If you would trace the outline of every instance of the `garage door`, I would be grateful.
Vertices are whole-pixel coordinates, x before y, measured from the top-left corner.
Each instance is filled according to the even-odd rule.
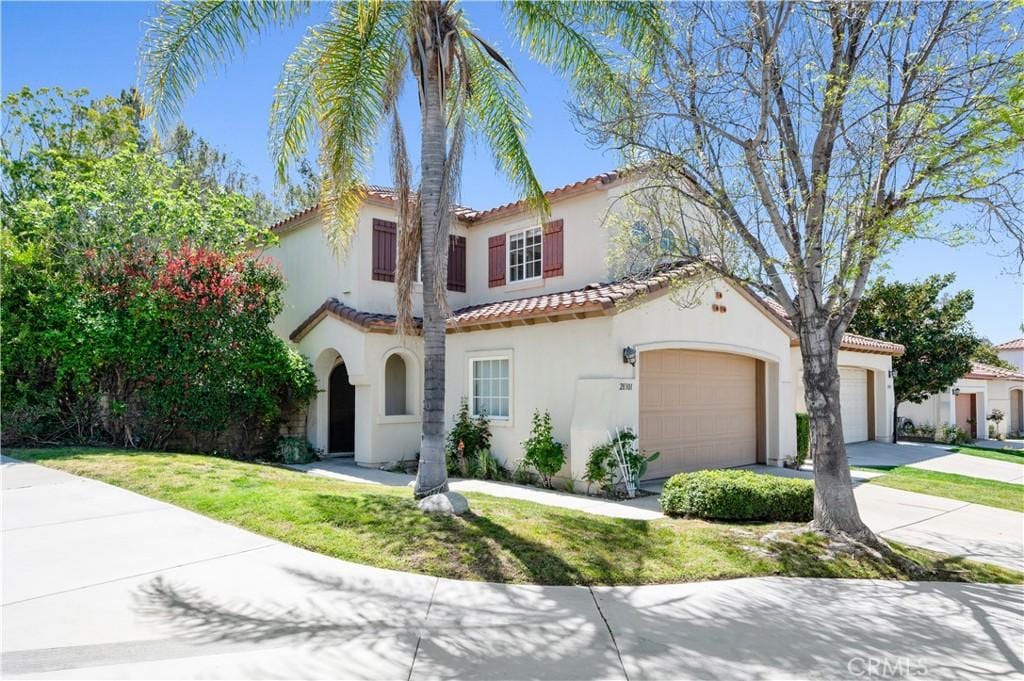
[[[642,352],[640,362],[640,446],[645,451],[660,451],[661,457],[650,465],[645,478],[664,477],[680,471],[744,465],[757,462],[757,363],[755,359],[720,353],[674,350]]]
[[[840,398],[844,440],[848,443],[865,441],[869,439],[868,426],[868,384],[867,371],[862,369],[840,367]]]

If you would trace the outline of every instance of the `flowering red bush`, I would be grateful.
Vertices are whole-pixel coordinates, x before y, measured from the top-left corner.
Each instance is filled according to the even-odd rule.
[[[271,431],[285,406],[310,400],[316,391],[310,366],[271,332],[269,325],[280,309],[281,274],[267,263],[245,256],[228,256],[208,249],[186,245],[174,251],[134,245],[106,253],[86,251],[73,313],[74,324],[63,330],[58,376],[67,377],[80,393],[100,395],[102,428],[118,445],[163,447],[171,437],[186,431],[196,449],[228,449],[241,456],[254,442]],[[236,433],[235,444],[225,444],[225,433]]]

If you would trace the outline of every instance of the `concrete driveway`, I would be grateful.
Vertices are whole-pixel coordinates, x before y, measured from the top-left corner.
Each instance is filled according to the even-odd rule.
[[[896,444],[877,442],[864,442],[848,446],[848,458],[852,466],[907,466],[941,472],[950,473],[1019,484],[1024,484],[1024,466],[1020,463],[1001,461],[971,455],[956,453],[944,447],[930,444],[903,442]]]
[[[772,578],[662,586],[601,588],[517,586],[462,582],[381,570],[339,561],[276,542],[117,488],[30,464],[3,463],[3,613],[2,670],[4,678],[510,678],[832,678],[865,676],[866,670],[899,667],[929,678],[968,678],[1024,675],[1024,585],[1000,586]]]

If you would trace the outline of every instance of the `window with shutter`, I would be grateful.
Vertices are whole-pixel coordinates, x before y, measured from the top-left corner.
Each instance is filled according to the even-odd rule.
[[[448,262],[448,275],[447,286],[448,290],[462,292],[466,292],[466,237],[451,235],[449,239]]]
[[[489,237],[488,243],[489,257],[489,287],[503,286],[505,283],[505,245],[506,239],[504,234]]]
[[[543,249],[543,277],[545,278],[564,275],[563,220],[558,219],[544,224]]]
[[[397,223],[381,220],[374,218],[372,234],[372,280],[394,282],[397,256]]]

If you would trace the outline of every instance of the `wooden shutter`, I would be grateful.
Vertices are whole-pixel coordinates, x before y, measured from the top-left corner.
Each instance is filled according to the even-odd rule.
[[[466,237],[451,235],[449,239],[447,286],[448,290],[462,292],[466,292]]]
[[[488,241],[489,255],[489,287],[503,286],[505,282],[506,255],[505,250],[506,236],[502,234],[490,237]]]
[[[372,234],[372,280],[394,282],[397,256],[397,223],[381,220],[374,218]]]
[[[563,221],[559,219],[544,224],[543,234],[543,277],[545,278],[564,275]]]

